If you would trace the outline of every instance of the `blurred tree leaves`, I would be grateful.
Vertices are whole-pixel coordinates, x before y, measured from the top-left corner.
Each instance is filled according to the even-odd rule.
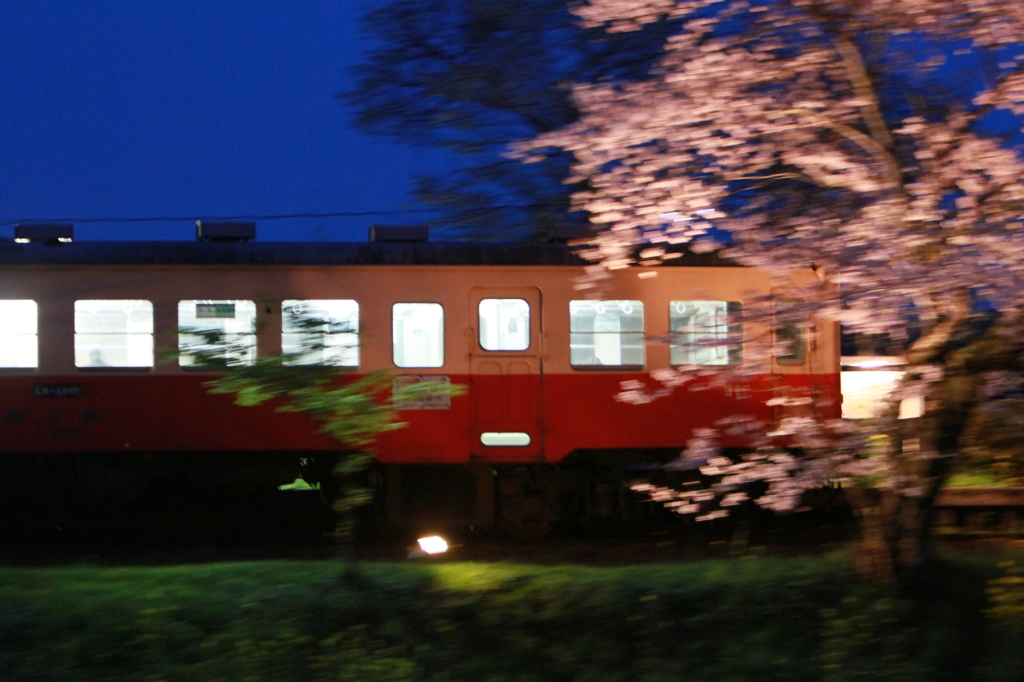
[[[354,72],[357,86],[338,95],[355,109],[355,125],[370,133],[389,136],[403,143],[449,150],[465,164],[457,171],[417,179],[416,199],[441,210],[433,226],[447,229],[452,236],[479,239],[544,239],[550,226],[570,220],[569,196],[575,187],[565,184],[571,161],[570,155],[553,149],[542,162],[526,165],[502,155],[509,143],[560,129],[579,118],[569,86],[574,82],[639,77],[653,61],[668,30],[668,22],[654,23],[642,31],[616,34],[581,27],[566,2],[547,0],[370,0],[363,16],[364,28],[377,42]]]
[[[331,329],[343,329],[347,337],[352,337],[346,326],[292,309],[291,328],[302,332],[302,341],[294,350],[275,357],[252,358],[254,351],[246,335],[226,333],[216,328],[187,328],[181,330],[182,344],[178,352],[189,359],[191,368],[220,371],[224,374],[203,384],[214,394],[233,394],[237,405],[256,406],[275,400],[277,412],[302,412],[319,426],[319,431],[337,443],[339,456],[332,472],[338,483],[338,492],[331,503],[337,519],[334,535],[344,546],[352,538],[356,509],[373,501],[373,490],[365,486],[365,474],[373,465],[373,446],[378,436],[405,426],[398,418],[398,411],[404,406],[427,400],[439,394],[460,395],[465,387],[438,382],[419,382],[395,385],[389,372],[377,371],[362,375],[351,374],[354,368],[330,364],[330,358],[340,359],[338,344],[331,342]],[[327,358],[325,363],[311,363],[310,358]]]

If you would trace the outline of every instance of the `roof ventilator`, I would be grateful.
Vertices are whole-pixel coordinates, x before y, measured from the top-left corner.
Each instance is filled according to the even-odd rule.
[[[73,241],[73,223],[36,223],[22,224],[14,225],[14,240],[19,243],[40,242],[47,244],[69,243]]]
[[[408,243],[426,243],[429,238],[429,230],[427,226],[405,225],[372,225],[369,229],[369,242]]]
[[[253,240],[256,235],[256,222],[240,222],[208,221],[196,220],[196,235],[198,241],[221,242],[243,242]]]

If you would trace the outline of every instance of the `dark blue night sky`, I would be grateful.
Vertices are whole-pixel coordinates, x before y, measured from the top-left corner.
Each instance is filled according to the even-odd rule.
[[[348,70],[366,44],[359,32],[356,0],[176,0],[167,3],[130,0],[4,0],[0,5],[0,222],[29,219],[172,216],[216,216],[381,211],[416,208],[408,194],[414,171],[443,167],[441,155],[398,146],[353,132],[345,105],[333,96],[351,85]],[[370,223],[427,222],[429,214],[386,215],[258,222],[259,240],[364,240]],[[192,221],[131,224],[76,223],[77,239],[194,239]],[[12,236],[12,226],[0,226],[0,239]]]

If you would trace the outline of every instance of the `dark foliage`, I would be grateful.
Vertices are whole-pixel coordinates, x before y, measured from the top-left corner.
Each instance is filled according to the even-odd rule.
[[[368,3],[363,25],[378,42],[355,72],[357,87],[339,96],[355,108],[355,123],[367,132],[389,136],[408,144],[446,148],[466,164],[460,170],[442,176],[420,177],[416,191],[418,199],[441,210],[435,224],[455,236],[488,239],[543,238],[551,226],[570,219],[569,194],[575,187],[565,184],[571,160],[566,153],[552,151],[543,162],[527,165],[502,156],[508,143],[562,128],[579,117],[569,88],[574,81],[634,78],[645,71],[658,53],[667,27],[659,23],[641,32],[613,35],[579,26],[567,3],[548,0],[378,0]]]

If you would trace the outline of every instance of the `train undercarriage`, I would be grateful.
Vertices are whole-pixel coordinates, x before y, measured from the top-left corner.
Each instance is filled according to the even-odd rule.
[[[376,464],[367,472],[365,484],[374,490],[374,505],[363,515],[368,532],[447,530],[461,528],[486,529],[515,538],[537,538],[553,533],[627,532],[630,527],[665,511],[629,490],[628,481],[645,473],[645,466],[672,458],[676,451],[578,451],[561,463],[532,465],[473,462],[465,464]],[[319,452],[297,453],[256,452],[136,453],[7,453],[0,457],[0,503],[6,516],[21,515],[48,505],[132,502],[142,510],[149,504],[193,506],[210,504],[210,500],[258,501],[298,494],[319,497],[326,507],[339,486],[332,473],[337,455]]]

